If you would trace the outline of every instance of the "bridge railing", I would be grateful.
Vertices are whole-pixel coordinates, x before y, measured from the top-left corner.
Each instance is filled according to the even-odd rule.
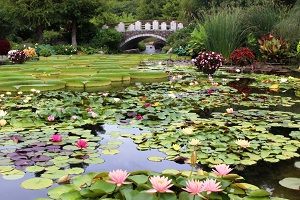
[[[175,21],[168,22],[162,21],[154,20],[152,21],[137,21],[128,25],[122,22],[121,22],[117,25],[114,28],[119,32],[138,31],[176,31],[181,29],[185,27],[184,26],[183,23]],[[110,28],[106,25],[105,25],[101,28],[105,29]]]

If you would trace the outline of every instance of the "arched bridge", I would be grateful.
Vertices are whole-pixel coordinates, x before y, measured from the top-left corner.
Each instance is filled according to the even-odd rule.
[[[137,21],[133,23],[125,23],[121,22],[117,25],[114,28],[119,32],[123,33],[123,40],[120,45],[120,49],[128,49],[133,48],[134,44],[136,46],[139,42],[147,38],[151,37],[156,38],[161,41],[165,43],[167,39],[168,36],[174,32],[183,28],[184,27],[183,23],[175,21],[164,21],[155,20],[151,21]],[[104,29],[109,27],[105,25],[106,26],[103,26]]]

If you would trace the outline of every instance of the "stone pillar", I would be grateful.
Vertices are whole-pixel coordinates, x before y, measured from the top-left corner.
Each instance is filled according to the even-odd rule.
[[[167,30],[167,26],[166,22],[162,22],[161,25],[161,30],[163,31]]]
[[[143,28],[140,27],[142,27],[142,23],[140,21],[136,21],[134,27],[135,25],[135,30],[138,31],[139,31]]]
[[[135,30],[135,26],[136,25],[130,24],[127,29],[129,31],[134,31]]]
[[[172,31],[176,31],[177,27],[177,22],[176,21],[172,21],[170,24],[170,30]]]
[[[125,24],[122,22],[121,22],[114,28],[119,32],[125,32]]]
[[[151,29],[155,30],[159,30],[159,22],[156,20],[154,20],[153,23],[153,28]]]
[[[182,23],[179,23],[177,27],[179,28],[177,29],[182,29],[184,27]]]
[[[151,30],[151,24],[147,22],[145,25],[145,30]]]

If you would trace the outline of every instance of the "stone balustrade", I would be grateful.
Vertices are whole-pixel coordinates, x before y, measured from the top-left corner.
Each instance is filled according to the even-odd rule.
[[[153,20],[155,21],[137,21],[128,25],[122,22],[115,26],[115,29],[119,32],[124,32],[139,31],[137,32],[144,31],[169,31],[174,32],[183,28],[184,27],[183,23],[174,21],[168,22],[163,21],[161,22],[157,20]],[[102,28],[104,29],[109,28],[106,24]]]

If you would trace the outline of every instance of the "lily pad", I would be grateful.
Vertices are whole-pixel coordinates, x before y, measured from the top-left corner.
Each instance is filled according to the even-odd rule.
[[[30,178],[32,179],[25,180],[25,181],[21,183],[21,187],[25,189],[33,190],[37,190],[44,189],[50,187],[53,183],[54,182],[50,179],[44,178]]]
[[[279,182],[280,185],[287,188],[295,190],[300,190],[300,178],[290,177],[286,178],[285,178],[280,181]]]

